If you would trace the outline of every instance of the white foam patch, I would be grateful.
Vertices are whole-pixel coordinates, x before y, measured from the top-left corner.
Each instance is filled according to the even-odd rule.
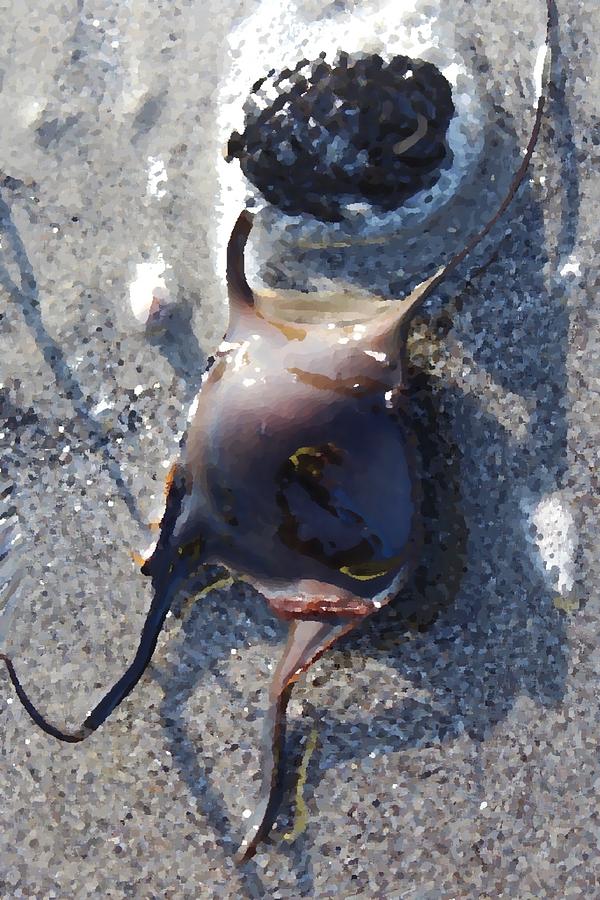
[[[159,157],[148,156],[147,163],[148,163],[147,174],[147,184],[146,188],[148,196],[158,199],[162,199],[166,195],[166,190],[160,186],[167,182],[168,178],[164,161]]]
[[[40,100],[31,100],[22,104],[21,105],[19,111],[21,122],[25,127],[29,127],[35,124],[39,118],[44,108],[45,104]]]
[[[544,89],[543,79],[546,60],[549,50],[548,46],[545,42],[538,50],[535,63],[533,76],[535,91],[534,109],[537,105],[538,101],[542,94]]]
[[[547,495],[537,502],[529,500],[522,501],[522,507],[527,517],[529,524],[533,526],[534,533],[531,537],[537,551],[535,556],[538,567],[544,572],[548,585],[560,591],[571,591],[574,585],[574,576],[576,541],[576,528],[574,518],[566,502],[559,492]]]
[[[97,416],[104,412],[113,408],[114,404],[112,401],[107,398],[103,398],[93,407],[92,411],[92,415]]]
[[[580,263],[574,255],[571,255],[568,259],[566,263],[561,267],[560,272],[560,277],[564,277],[567,275],[572,274],[577,277],[581,277],[581,270]]]
[[[139,322],[145,323],[148,319],[151,309],[154,300],[168,300],[168,292],[164,277],[167,267],[166,263],[159,248],[156,248],[154,260],[136,264],[136,276],[130,284],[129,291],[130,306],[134,316]]]

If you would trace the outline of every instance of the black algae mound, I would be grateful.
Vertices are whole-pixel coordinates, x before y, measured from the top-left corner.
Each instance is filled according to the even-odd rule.
[[[434,185],[443,169],[452,163],[452,154],[446,139],[449,122],[454,114],[450,85],[434,64],[397,55],[387,64],[378,54],[355,58],[342,52],[333,66],[326,62],[323,53],[318,61],[302,60],[293,70],[273,71],[255,84],[245,106],[245,132],[234,132],[229,140],[228,159],[238,158],[245,175],[269,201],[291,215],[309,213],[324,221],[340,221],[342,205],[366,201],[381,211],[395,210],[413,195]]]

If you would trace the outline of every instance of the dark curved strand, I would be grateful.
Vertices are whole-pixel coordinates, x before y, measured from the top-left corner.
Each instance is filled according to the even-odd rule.
[[[0,654],[0,659],[5,662],[10,678],[21,704],[38,727],[51,736],[65,742],[75,743],[84,740],[87,735],[82,728],[75,732],[69,733],[59,730],[47,721],[30,701],[19,680],[15,670],[11,659],[4,654]]]
[[[541,93],[537,102],[531,133],[521,162],[509,186],[506,194],[496,211],[486,223],[467,243],[430,281],[425,289],[419,296],[419,300],[411,309],[403,321],[402,326],[405,333],[412,319],[423,303],[446,277],[451,274],[490,232],[504,214],[511,204],[526,176],[539,137],[550,84],[550,62],[548,56],[545,61],[545,70]],[[556,8],[554,0],[546,0],[547,24],[545,43],[546,53],[549,54],[551,31],[556,24]]]
[[[122,676],[95,707],[79,729],[73,732],[66,732],[57,728],[46,720],[29,699],[18,678],[11,659],[4,654],[0,654],[0,659],[5,662],[10,678],[20,701],[26,711],[38,727],[51,736],[64,742],[75,743],[85,739],[99,727],[136,686],[150,662],[157,644],[159,634],[184,573],[169,573],[167,567],[161,579],[162,585],[156,585],[155,594],[142,630],[138,647],[133,661]]]
[[[123,675],[96,706],[81,727],[89,733],[96,730],[136,686],[150,662],[157,644],[158,638],[171,604],[181,580],[181,576],[175,578],[161,590],[156,592],[142,630],[138,647],[133,661]]]

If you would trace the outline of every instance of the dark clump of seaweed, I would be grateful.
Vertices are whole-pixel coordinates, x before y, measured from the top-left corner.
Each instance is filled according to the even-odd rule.
[[[293,70],[273,71],[255,83],[245,105],[245,127],[243,133],[234,132],[229,140],[228,159],[238,158],[244,173],[266,199],[290,215],[308,213],[324,221],[340,221],[343,205],[364,202],[382,211],[394,210],[415,194],[434,185],[443,169],[452,163],[452,153],[447,142],[448,125],[454,114],[450,84],[434,64],[397,55],[388,62],[375,54],[354,57],[342,52],[332,66],[322,57],[315,61],[301,60]]]

